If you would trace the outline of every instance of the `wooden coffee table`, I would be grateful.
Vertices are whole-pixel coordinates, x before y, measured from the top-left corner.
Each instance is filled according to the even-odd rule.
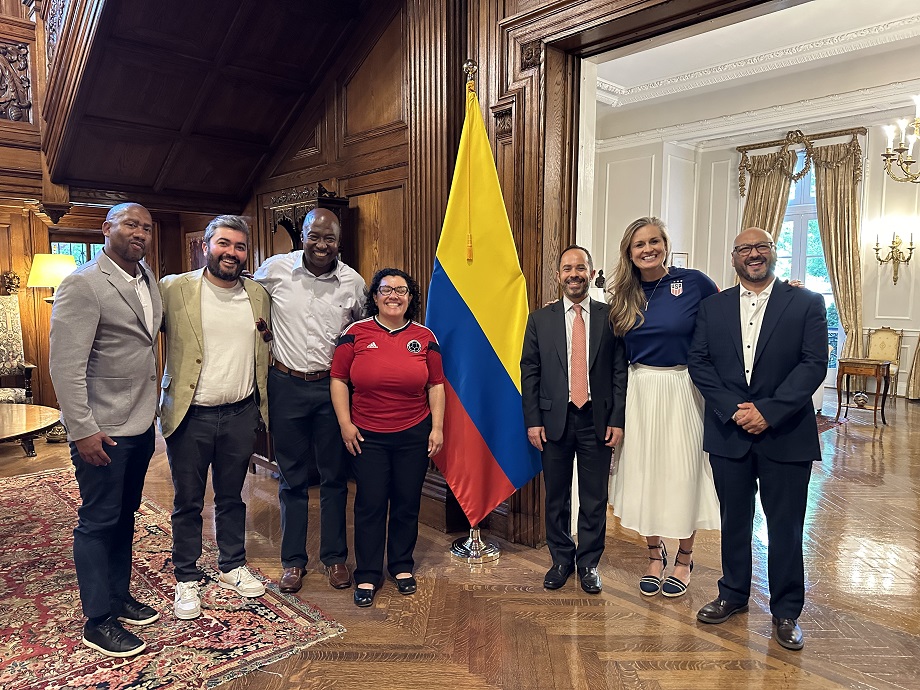
[[[20,440],[27,456],[32,458],[36,455],[33,441],[35,436],[48,430],[60,421],[60,411],[54,408],[31,404],[11,404],[0,404],[0,441]]]

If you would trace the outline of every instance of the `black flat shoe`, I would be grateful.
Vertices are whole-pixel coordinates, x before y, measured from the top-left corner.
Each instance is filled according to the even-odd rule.
[[[575,570],[574,564],[554,564],[545,575],[544,582],[544,587],[551,590],[560,589]]]
[[[396,578],[395,580],[399,593],[403,595],[409,595],[414,594],[417,590],[417,582],[413,575],[407,578]]]
[[[734,614],[748,611],[748,603],[734,604],[722,599],[715,599],[700,609],[697,615],[697,620],[704,623],[713,624],[718,624],[725,621]]]
[[[356,588],[354,594],[354,602],[357,607],[370,607],[373,603],[374,598],[377,590],[376,588],[366,589],[368,588]]]
[[[796,619],[786,618],[778,618],[774,616],[772,620],[774,627],[774,638],[782,647],[795,651],[802,649],[804,645],[804,639],[802,631],[798,624]]]
[[[587,593],[592,594],[599,594],[602,590],[602,580],[596,567],[591,567],[587,568],[579,568],[578,573],[582,589]]]

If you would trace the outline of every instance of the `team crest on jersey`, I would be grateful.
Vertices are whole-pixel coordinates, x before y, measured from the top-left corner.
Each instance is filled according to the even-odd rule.
[[[417,340],[413,339],[407,343],[407,350],[412,353],[416,354],[420,352],[422,348],[421,343]]]
[[[682,281],[675,281],[671,283],[670,289],[673,296],[678,297],[682,294],[683,288]]]

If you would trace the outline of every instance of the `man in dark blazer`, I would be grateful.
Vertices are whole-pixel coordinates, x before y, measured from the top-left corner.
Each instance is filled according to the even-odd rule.
[[[141,627],[158,619],[160,613],[134,599],[129,592],[135,513],[140,504],[145,476],[154,449],[157,390],[156,338],[162,318],[161,298],[152,272],[142,261],[153,232],[152,217],[142,205],[127,203],[110,208],[102,228],[105,239],[103,250],[63,280],[57,292],[51,319],[50,346],[50,373],[70,443],[71,456],[82,500],[74,533],[74,560],[84,615],[88,618],[83,631],[82,644],[117,659],[133,656],[145,649],[145,642],[121,626],[122,622]]]
[[[690,375],[706,401],[704,447],[709,454],[721,510],[723,575],[719,582],[719,596],[698,612],[698,621],[720,624],[736,613],[747,611],[752,575],[752,525],[758,484],[768,532],[768,578],[775,639],[786,649],[800,650],[805,642],[797,622],[804,603],[803,529],[812,462],[821,458],[811,394],[824,380],[828,364],[826,308],[822,295],[775,280],[776,251],[771,236],[759,228],[749,228],[736,237],[731,258],[741,284],[702,301],[688,361]]]
[[[530,443],[541,451],[546,495],[545,512],[547,541],[553,563],[543,582],[547,589],[560,589],[577,566],[583,591],[594,594],[601,592],[602,582],[597,567],[604,549],[609,475],[613,447],[622,440],[625,415],[627,364],[622,340],[613,336],[608,319],[608,305],[588,298],[588,289],[595,274],[589,252],[574,244],[562,252],[556,277],[563,290],[563,299],[531,313],[526,328],[521,362],[523,411]],[[577,453],[579,508],[577,547],[570,533],[572,472]]]

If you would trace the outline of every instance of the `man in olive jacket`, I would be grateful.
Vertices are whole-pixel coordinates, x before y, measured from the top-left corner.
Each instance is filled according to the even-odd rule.
[[[264,586],[245,567],[245,507],[241,495],[260,415],[267,425],[267,373],[269,361],[270,297],[258,283],[240,277],[248,256],[249,228],[239,216],[218,216],[207,226],[201,248],[208,262],[204,269],[166,277],[160,281],[167,346],[166,370],[161,385],[161,425],[175,489],[174,508],[172,515],[174,572],[177,580],[174,611],[180,620],[200,616],[199,583],[205,575],[197,563],[202,551],[202,513],[209,466],[214,490],[216,539],[219,547],[218,584],[248,598],[264,595]]]

